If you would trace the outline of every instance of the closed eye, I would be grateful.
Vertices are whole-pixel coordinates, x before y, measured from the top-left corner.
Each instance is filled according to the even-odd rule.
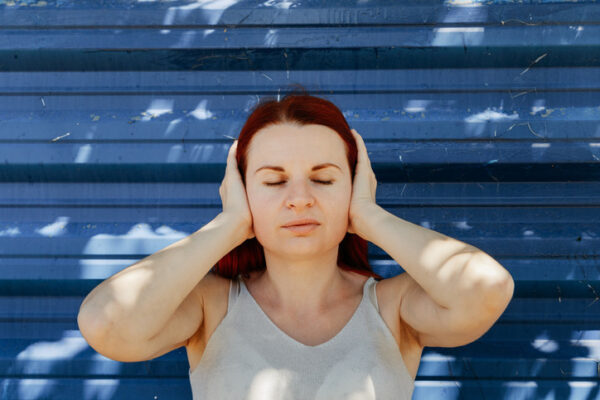
[[[282,181],[278,182],[266,182],[264,183],[268,186],[274,186],[282,184],[286,182],[287,181]],[[333,183],[333,180],[325,181],[317,180],[313,180],[318,183],[323,184],[329,185]]]

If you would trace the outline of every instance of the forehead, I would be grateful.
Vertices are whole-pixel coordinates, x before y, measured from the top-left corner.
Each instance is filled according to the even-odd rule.
[[[337,132],[330,128],[322,125],[309,125],[299,126],[288,124],[279,124],[269,126],[258,131],[250,142],[248,153],[248,166],[266,162],[276,163],[283,166],[293,160],[321,163],[326,162],[342,162],[347,160],[346,155],[346,145]]]

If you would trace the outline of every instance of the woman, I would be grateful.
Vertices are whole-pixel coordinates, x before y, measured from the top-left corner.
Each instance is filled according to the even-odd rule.
[[[87,296],[80,309],[77,322],[84,337],[95,350],[112,359],[127,362],[149,360],[185,345],[190,365],[189,373],[194,399],[410,399],[424,346],[453,347],[468,344],[483,335],[501,315],[512,297],[514,284],[510,274],[489,255],[470,245],[396,217],[375,203],[376,181],[363,140],[357,132],[350,129],[338,107],[326,100],[304,94],[287,96],[281,101],[272,100],[258,104],[229,151],[225,176],[219,189],[224,211],[197,232],[141,260],[104,281]],[[406,272],[383,280],[368,267],[367,240],[386,251]]]

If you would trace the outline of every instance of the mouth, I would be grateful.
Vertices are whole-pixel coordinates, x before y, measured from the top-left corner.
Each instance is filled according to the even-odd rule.
[[[319,225],[320,224],[309,223],[307,224],[294,225],[288,226],[284,226],[283,228],[293,232],[295,233],[299,233],[304,234],[309,233],[315,230]]]

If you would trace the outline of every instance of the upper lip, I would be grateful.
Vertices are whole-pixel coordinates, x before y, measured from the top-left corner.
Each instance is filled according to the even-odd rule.
[[[309,224],[315,224],[319,225],[319,222],[313,219],[301,219],[293,221],[287,223],[284,225],[282,226],[285,227],[298,225]]]

